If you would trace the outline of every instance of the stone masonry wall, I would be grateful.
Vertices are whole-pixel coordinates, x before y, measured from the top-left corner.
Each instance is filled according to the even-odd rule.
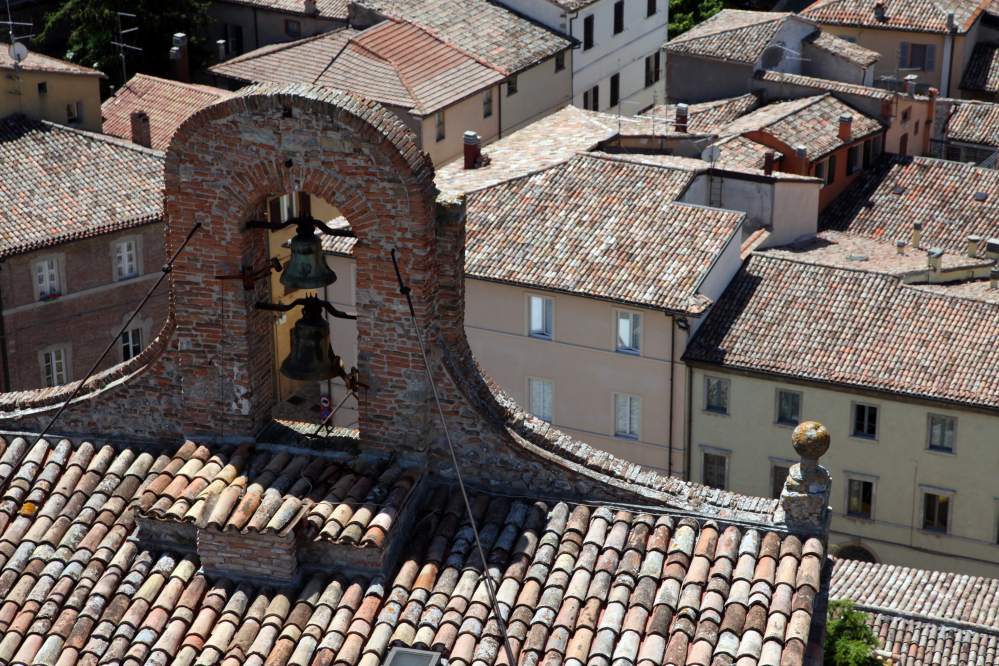
[[[293,532],[289,530],[283,537],[275,533],[258,534],[251,532],[244,534],[234,530],[229,532],[207,529],[198,529],[197,550],[202,564],[208,572],[215,572],[252,578],[290,580],[294,578],[298,567],[296,540]]]

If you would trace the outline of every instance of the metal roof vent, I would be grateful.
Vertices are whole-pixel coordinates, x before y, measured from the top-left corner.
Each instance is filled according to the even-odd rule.
[[[393,647],[390,651],[386,660],[383,666],[436,666],[440,660],[441,656],[440,652],[397,647]]]
[[[803,145],[796,145],[794,148],[795,152],[795,156],[802,159],[807,158],[807,147]]]
[[[974,200],[980,202],[986,201],[988,197],[988,193],[984,192],[977,192],[974,196]]]
[[[900,195],[904,193],[907,189],[903,186],[897,185],[896,186],[892,188],[891,193],[896,195]]]

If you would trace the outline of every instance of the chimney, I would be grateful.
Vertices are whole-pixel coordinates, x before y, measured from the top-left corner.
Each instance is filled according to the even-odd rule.
[[[934,272],[938,273],[941,271],[942,257],[944,253],[943,248],[932,248],[927,253],[927,259],[929,268]]]
[[[316,0],[304,0],[304,7],[305,13],[310,14],[317,14],[318,10]]]
[[[989,288],[993,290],[999,289],[999,268],[994,267],[990,269],[989,280]]]
[[[226,56],[227,46],[225,39],[220,39],[216,41],[217,55],[219,61],[222,62],[226,60]]]
[[[481,153],[481,139],[479,135],[472,131],[467,131],[463,133],[464,155],[464,169],[474,169],[476,161],[479,157]]]
[[[904,92],[907,94],[915,94],[915,86],[919,76],[911,74],[904,77]]]
[[[131,138],[134,143],[146,147],[151,147],[151,137],[149,121],[149,116],[145,111],[139,110],[131,111]]]
[[[912,242],[912,247],[919,248],[920,241],[921,237],[922,223],[917,221],[913,223]]]
[[[994,238],[988,240],[986,243],[986,248],[985,252],[986,258],[994,262],[999,262],[999,239]]]
[[[186,83],[190,83],[190,72],[188,54],[188,40],[186,34],[182,33],[177,33],[173,35],[173,46],[170,52],[170,66],[171,78]]]
[[[794,145],[795,155],[798,161],[797,170],[799,175],[808,176],[809,167],[807,159],[807,147],[803,145]],[[785,169],[789,168],[785,164]]]
[[[948,12],[946,16],[946,24],[949,31],[954,32],[957,28],[955,20],[955,16],[954,12]]]
[[[842,114],[839,118],[839,127],[838,136],[841,141],[848,142],[852,140],[852,115],[848,114]]]
[[[904,254],[904,250],[906,246],[906,242],[903,240],[898,240],[896,243],[896,248],[897,254],[902,255]]]
[[[775,151],[771,150],[767,150],[764,154],[764,171],[765,175],[772,175],[774,167],[775,157]]]
[[[687,131],[689,108],[687,104],[677,104],[676,109],[676,119],[675,123],[676,131],[680,133],[686,133]]]
[[[972,235],[967,238],[967,255],[970,259],[976,257],[978,250],[979,245],[981,241],[981,237],[976,235]]]
[[[886,20],[885,9],[885,4],[883,0],[878,0],[874,6],[874,11],[875,17],[878,21],[882,22]]]
[[[774,515],[774,520],[783,522],[790,527],[802,527],[819,530],[825,526],[831,486],[831,478],[827,470],[818,464],[819,458],[829,449],[830,437],[828,430],[817,422],[803,422],[796,427],[792,436],[793,447],[800,457],[800,463],[791,466]]]

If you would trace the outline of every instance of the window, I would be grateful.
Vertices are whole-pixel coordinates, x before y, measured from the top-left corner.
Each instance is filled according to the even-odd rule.
[[[84,119],[83,114],[83,105],[82,100],[74,103],[70,103],[66,105],[67,121],[69,123],[82,123]]]
[[[638,438],[640,434],[641,408],[641,399],[638,397],[620,394],[615,394],[615,435],[619,437]]]
[[[537,417],[550,423],[552,420],[552,402],[553,382],[546,380],[531,378],[529,380],[529,388],[530,412]]]
[[[956,419],[954,418],[936,415],[928,415],[928,448],[931,450],[952,453],[954,450],[956,426]]]
[[[295,193],[288,193],[280,196],[277,202],[280,221],[285,221],[296,216],[298,212],[298,199]]]
[[[122,360],[126,361],[133,357],[137,356],[142,351],[141,338],[141,328],[135,328],[129,331],[125,331],[122,335]]]
[[[299,38],[301,35],[301,29],[300,22],[292,20],[285,20],[285,31],[286,35],[295,39]]]
[[[919,120],[916,120],[914,124],[914,136],[918,135],[919,134],[920,122]]]
[[[590,90],[584,92],[583,99],[583,105],[586,110],[599,111],[599,86],[595,86]]]
[[[723,414],[728,414],[729,406],[729,381],[722,379],[710,377],[705,377],[705,411],[713,412]]]
[[[878,407],[866,404],[854,403],[853,408],[853,436],[862,438],[873,439],[877,438]]]
[[[873,482],[858,479],[848,478],[848,490],[847,515],[869,519],[872,517],[873,497],[873,492],[874,486]]]
[[[595,44],[594,41],[594,23],[595,19],[593,14],[584,18],[584,26],[583,49],[585,51],[593,48]]]
[[[614,22],[613,31],[615,35],[624,31],[624,0],[618,0],[614,5]]]
[[[857,40],[858,39],[854,36],[848,36],[840,35],[839,38],[843,40],[851,43],[856,44]]]
[[[836,155],[831,155],[828,159],[827,175],[826,184],[831,185],[835,181],[836,171]]]
[[[882,152],[882,135],[877,135],[871,139],[871,160],[878,158]]]
[[[54,297],[58,296],[60,292],[58,262],[55,258],[40,261],[35,264],[36,280],[36,289],[38,300],[50,300]]]
[[[868,140],[863,143],[862,168],[866,169],[870,166],[871,160],[872,144],[872,140]]]
[[[899,56],[899,69],[904,70],[929,71],[934,71],[935,65],[935,45],[929,44],[914,44],[903,42],[900,45]]]
[[[910,119],[911,111],[911,107],[904,109],[901,115],[901,118],[903,123],[907,123]]]
[[[507,93],[508,97],[513,95],[518,92],[518,85],[517,76],[512,76],[509,80],[507,84]]]
[[[226,25],[226,35],[227,33],[226,45],[228,53],[234,55],[239,55],[243,53],[243,41],[242,26],[231,24]]]
[[[650,17],[657,13],[657,0],[647,0],[647,17]]]
[[[47,82],[39,82],[37,88],[39,96],[40,95],[48,94],[47,93]]]
[[[771,467],[771,499],[779,499],[783,491],[789,473],[790,467],[793,463],[790,461],[776,461],[772,460]]]
[[[435,117],[436,129],[436,140],[441,142],[445,137],[445,121],[444,110],[436,111]]]
[[[777,414],[776,423],[784,425],[797,425],[801,417],[801,402],[802,396],[801,392],[777,389]]]
[[[557,72],[561,71],[565,69],[565,53],[561,53],[555,56],[555,71]]]
[[[826,176],[827,162],[824,160],[815,164],[813,173],[814,177],[819,179],[825,182]]]
[[[610,107],[617,106],[620,100],[619,95],[620,74],[615,74],[610,77]]]
[[[622,352],[636,354],[640,353],[641,314],[622,311],[617,311],[617,338],[616,347],[618,352]]]
[[[712,447],[702,446],[702,484],[706,486],[714,488],[725,489],[727,485],[727,465],[730,452]]]
[[[926,488],[923,492],[923,512],[922,529],[947,533],[950,515],[952,492]]]
[[[493,113],[493,109],[492,96],[491,89],[488,89],[483,92],[483,117],[485,118],[490,117]]]
[[[660,53],[657,52],[653,55],[646,57],[645,62],[645,87],[650,87],[660,80]]]
[[[850,174],[860,170],[861,149],[861,145],[854,145],[848,149],[847,156],[847,173]]]
[[[45,381],[45,387],[51,387],[63,385],[68,382],[67,351],[65,348],[59,347],[43,353],[43,370]]]
[[[115,263],[116,276],[118,280],[122,280],[136,276],[138,272],[137,268],[136,249],[136,244],[134,240],[128,240],[116,244],[115,249],[116,265]]]
[[[529,297],[529,335],[536,337],[552,338],[552,315],[553,303],[552,299],[533,295]]]

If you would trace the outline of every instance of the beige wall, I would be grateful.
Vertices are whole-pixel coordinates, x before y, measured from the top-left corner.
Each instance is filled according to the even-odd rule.
[[[3,95],[0,96],[0,118],[15,113],[20,113],[22,109],[26,115],[65,125],[69,125],[66,108],[67,104],[83,103],[83,122],[72,126],[96,132],[102,132],[101,105],[99,83],[99,78],[95,76],[72,75],[22,71],[20,75],[20,101],[17,94],[19,82],[14,79],[14,71],[4,71]],[[39,94],[39,86],[42,82],[46,85],[47,93]]]
[[[693,368],[690,440],[691,481],[702,482],[702,451],[704,446],[730,451],[728,490],[749,495],[772,496],[772,459],[796,460],[790,440],[793,428],[776,424],[776,397],[778,388],[802,392],[802,420],[818,421],[829,429],[832,440],[830,451],[820,460],[834,478],[830,503],[833,511],[831,543],[837,546],[859,543],[886,563],[996,577],[999,573],[999,548],[996,541],[999,452],[994,443],[998,416],[928,401],[906,401],[884,393],[839,391],[819,384],[792,383],[771,378],[726,372],[719,368],[705,366]],[[948,536],[915,528],[922,525],[920,485],[955,491]],[[872,520],[846,516],[847,472],[876,477]],[[955,454],[927,451],[928,414],[957,417]],[[704,412],[704,382],[706,374],[730,380],[729,416]],[[853,401],[879,406],[878,440],[874,441],[851,436]]]
[[[875,83],[881,76],[895,76],[895,70],[898,63],[897,57],[901,42],[936,45],[936,53],[933,71],[909,72],[899,72],[898,78],[902,79],[906,74],[917,74],[919,84],[927,84],[939,89],[941,85],[944,59],[944,35],[888,30],[877,30],[831,25],[822,25],[823,29],[828,33],[841,37],[854,37],[858,45],[881,54],[883,58],[873,65]],[[951,87],[955,90],[960,78],[956,81],[952,80]]]
[[[498,104],[501,108],[502,135],[505,136],[541,118],[549,115],[567,106],[572,100],[572,62],[573,50],[565,51],[565,66],[561,71],[555,72],[556,58],[551,58],[518,75],[517,87],[518,93],[508,96],[508,83],[500,84]]]
[[[431,115],[421,120],[422,143],[423,149],[430,154],[435,166],[441,166],[463,155],[463,132],[474,131],[482,137],[484,143],[495,139],[499,132],[499,117],[497,111],[498,86],[494,86],[492,90],[493,100],[493,112],[491,116],[484,117],[483,93],[478,93],[444,110],[445,138],[438,142],[436,131],[436,115]]]

